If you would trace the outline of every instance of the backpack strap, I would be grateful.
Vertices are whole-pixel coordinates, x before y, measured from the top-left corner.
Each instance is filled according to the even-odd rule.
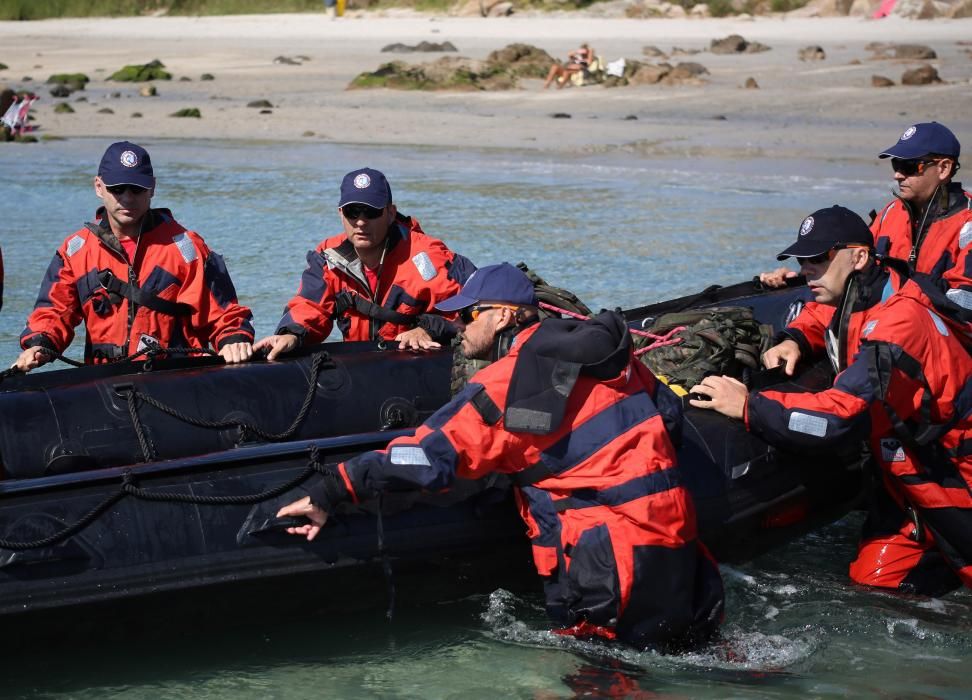
[[[98,272],[98,281],[109,294],[115,294],[125,298],[135,305],[146,307],[160,313],[175,317],[192,315],[193,311],[191,306],[185,303],[168,301],[152,293],[147,292],[136,284],[124,282],[115,276],[110,269],[105,269]]]

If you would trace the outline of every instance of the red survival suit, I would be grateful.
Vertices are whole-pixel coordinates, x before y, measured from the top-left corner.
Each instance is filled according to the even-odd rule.
[[[307,263],[297,295],[291,299],[276,332],[298,335],[304,345],[324,342],[335,322],[346,341],[393,340],[397,335],[418,325],[424,328],[435,339],[449,339],[456,333],[445,317],[431,312],[438,302],[456,295],[475,268],[468,259],[449,250],[441,241],[424,234],[417,220],[399,215],[388,231],[386,254],[377,276],[377,289],[372,289],[366,272],[351,243],[344,234],[328,238],[307,254]]]
[[[509,474],[517,487],[517,502],[531,539],[536,567],[544,578],[548,613],[559,623],[577,628],[572,632],[616,637],[638,647],[678,646],[705,641],[721,622],[724,589],[717,568],[698,539],[692,498],[682,482],[668,430],[680,430],[681,404],[677,398],[632,356],[630,337],[620,316],[607,311],[589,322],[553,318],[519,332],[509,355],[477,373],[463,390],[418,428],[414,436],[397,438],[383,451],[366,453],[339,466],[340,478],[323,479],[312,491],[312,500],[326,508],[345,499],[363,500],[382,490],[443,490],[457,478],[478,479],[494,471]]]
[[[54,256],[41,285],[36,304],[21,335],[21,347],[44,346],[61,353],[73,340],[75,327],[83,320],[87,331],[84,360],[89,363],[109,362],[120,359],[154,343],[162,347],[220,348],[230,342],[253,342],[252,312],[238,303],[236,292],[222,258],[210,250],[199,235],[182,227],[167,209],[151,209],[131,261],[99,210],[97,221],[68,236]]]
[[[876,252],[880,256],[895,258],[907,262],[913,278],[927,298],[927,303],[937,309],[959,333],[966,333],[965,344],[972,345],[972,227],[972,195],[964,191],[960,183],[948,183],[929,204],[924,219],[915,216],[909,204],[898,198],[884,207],[871,226]],[[833,313],[833,307],[808,302],[804,312],[794,320],[778,340],[789,338],[796,341],[804,354],[822,350],[823,332]]]
[[[904,282],[895,294],[887,271],[874,266],[859,276],[853,274],[829,330],[831,356],[840,371],[831,389],[816,393],[789,393],[766,391],[751,394],[746,409],[746,427],[772,444],[807,449],[867,436],[883,488],[876,489],[856,561],[850,567],[850,577],[858,583],[936,596],[963,584],[972,588],[972,359],[941,316],[927,306],[923,293],[913,281]]]

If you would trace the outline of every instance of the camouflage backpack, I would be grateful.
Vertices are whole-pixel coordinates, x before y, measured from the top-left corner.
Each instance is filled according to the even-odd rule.
[[[706,376],[713,374],[723,374],[745,379],[746,372],[759,368],[761,355],[770,347],[773,335],[773,326],[757,323],[749,307],[714,307],[664,314],[653,321],[645,330],[661,337],[681,325],[686,328],[673,335],[672,339],[680,338],[681,342],[652,349],[640,355],[640,360],[656,374],[664,377],[669,384],[679,385],[687,389],[697,384]],[[634,341],[636,349],[647,347],[656,341],[635,334]]]

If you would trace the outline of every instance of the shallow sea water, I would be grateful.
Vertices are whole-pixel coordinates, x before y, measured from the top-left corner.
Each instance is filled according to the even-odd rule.
[[[746,564],[722,567],[727,587],[727,616],[720,641],[695,654],[663,656],[558,638],[547,631],[540,595],[533,587],[448,596],[417,606],[400,594],[394,622],[383,620],[384,599],[374,601],[373,612],[325,616],[310,613],[172,638],[96,639],[78,649],[30,645],[1,660],[3,697],[88,698],[348,698],[781,697],[972,697],[966,664],[972,655],[972,595],[959,591],[939,600],[908,599],[862,591],[848,584],[846,575],[861,517],[855,514]],[[863,214],[888,200],[888,170],[874,163],[689,160],[652,160],[621,154],[569,158],[522,153],[296,144],[148,141],[160,182],[154,204],[171,208],[179,221],[203,234],[210,246],[224,255],[241,299],[254,309],[258,335],[270,333],[297,284],[306,251],[341,228],[334,208],[341,175],[366,164],[388,173],[399,208],[479,264],[525,260],[551,283],[573,290],[592,307],[630,307],[699,290],[712,283],[732,284],[775,265],[775,254],[789,243],[806,213],[839,202]],[[9,363],[17,355],[17,336],[54,250],[97,206],[90,182],[105,141],[73,141],[0,147],[0,238],[6,265],[6,291],[0,322],[0,344]]]

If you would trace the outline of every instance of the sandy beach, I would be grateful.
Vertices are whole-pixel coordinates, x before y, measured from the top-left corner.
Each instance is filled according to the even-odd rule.
[[[400,11],[329,19],[322,14],[57,20],[0,24],[1,85],[38,91],[42,98],[35,107],[39,133],[67,137],[295,140],[310,139],[348,143],[531,149],[579,154],[621,152],[664,157],[761,157],[811,159],[873,159],[875,144],[885,144],[911,122],[935,119],[948,124],[961,138],[972,138],[972,19],[921,21],[892,18],[876,21],[853,18],[659,19],[603,19],[587,16],[517,16],[491,19],[441,17]],[[697,61],[711,72],[702,86],[639,85],[608,89],[600,86],[543,91],[540,80],[524,80],[520,89],[502,92],[422,92],[345,89],[354,76],[389,60],[430,61],[444,54],[388,54],[380,49],[393,41],[412,45],[422,40],[455,43],[461,56],[479,59],[512,42],[526,42],[559,56],[586,40],[608,61],[621,57],[643,60],[642,47],[701,49],[701,54],[671,57],[668,62]],[[871,42],[921,43],[934,48],[941,84],[912,87],[900,86],[900,74],[922,62],[875,58],[866,47]],[[158,59],[174,74],[174,80],[157,82],[158,97],[141,97],[138,84],[108,82],[104,78],[124,65]],[[50,74],[81,71],[92,79],[86,90],[66,98],[76,113],[58,115],[44,82]],[[756,54],[716,55],[707,50],[711,41],[734,33],[772,48]],[[824,47],[826,60],[801,63],[797,51],[810,44]],[[202,119],[176,119],[167,115],[186,106],[201,109]],[[885,75],[897,84],[890,88],[872,88],[871,75]],[[271,115],[246,104],[263,98],[274,104]],[[274,63],[277,56],[306,56],[300,65]],[[760,89],[743,89],[748,77],[756,79]],[[200,81],[202,73],[214,74],[214,81]],[[568,113],[572,118],[551,118],[554,113]]]

